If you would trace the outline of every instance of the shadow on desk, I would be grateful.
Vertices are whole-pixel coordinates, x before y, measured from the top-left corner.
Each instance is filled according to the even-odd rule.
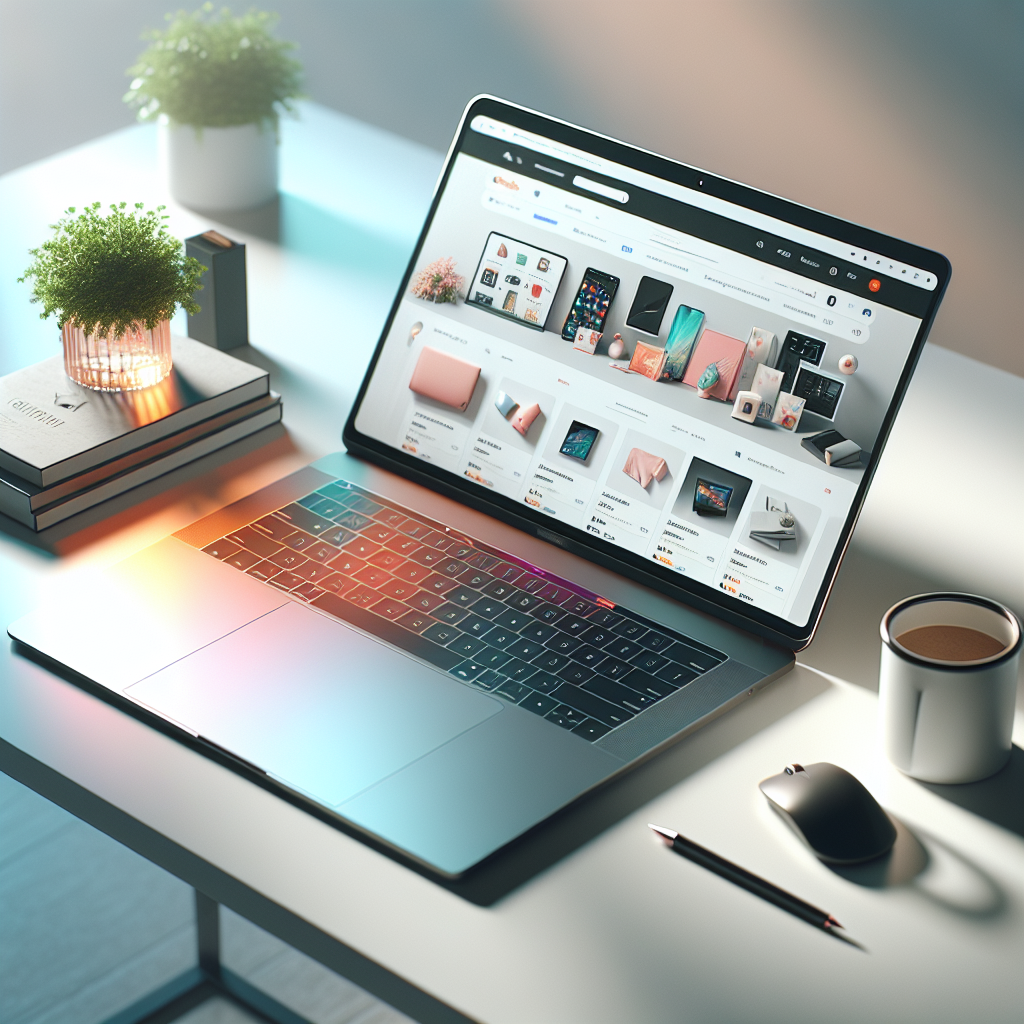
[[[5,515],[0,515],[0,530],[15,540],[55,558],[66,556],[128,526],[141,515],[150,514],[160,508],[180,500],[182,495],[175,490],[236,460],[246,459],[245,468],[280,458],[298,450],[282,423],[276,423],[207,455],[80,513],[43,531],[35,532]]]
[[[1008,763],[996,774],[979,782],[955,785],[945,785],[930,783],[919,783],[933,793],[1024,838],[1024,750],[1014,744]]]

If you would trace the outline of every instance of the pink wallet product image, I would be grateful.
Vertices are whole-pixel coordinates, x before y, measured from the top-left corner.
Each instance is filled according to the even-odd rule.
[[[734,399],[746,349],[745,342],[705,328],[689,361],[683,377],[683,383],[696,388],[701,377],[709,365],[717,364],[719,379],[708,391],[710,396],[723,401]]]
[[[533,404],[520,408],[518,413],[512,418],[512,425],[522,436],[526,437],[528,430],[542,410],[537,402]]]
[[[660,482],[666,475],[668,468],[664,459],[638,448],[632,448],[628,454],[622,471],[633,479],[645,489],[654,481]]]
[[[481,371],[480,367],[447,353],[425,346],[421,352],[409,383],[409,388],[415,393],[464,412],[470,403]]]

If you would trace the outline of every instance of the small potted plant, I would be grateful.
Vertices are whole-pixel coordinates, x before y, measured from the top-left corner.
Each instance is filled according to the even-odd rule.
[[[456,262],[452,257],[442,257],[432,262],[415,276],[411,289],[412,293],[417,297],[437,303],[456,303],[461,288],[464,282],[463,277],[455,272]]]
[[[205,267],[194,258],[185,256],[183,244],[166,230],[162,206],[146,212],[140,202],[129,211],[125,202],[110,206],[110,214],[102,215],[97,201],[76,216],[74,206],[53,227],[54,235],[29,253],[35,258],[19,281],[33,280],[31,301],[43,304],[42,319],[55,313],[62,333],[66,374],[78,383],[97,390],[112,391],[133,390],[156,384],[171,371],[170,319],[179,305],[194,315],[200,310],[193,297]]]
[[[140,121],[158,117],[162,158],[167,169],[171,196],[183,205],[202,210],[233,210],[253,208],[274,199],[278,185],[278,120],[281,113],[294,111],[293,101],[300,96],[301,64],[289,55],[296,45],[276,39],[271,33],[277,15],[254,10],[235,18],[227,8],[216,13],[209,2],[197,11],[167,15],[167,28],[143,33],[150,44],[127,74],[134,76],[124,100],[137,107]]]

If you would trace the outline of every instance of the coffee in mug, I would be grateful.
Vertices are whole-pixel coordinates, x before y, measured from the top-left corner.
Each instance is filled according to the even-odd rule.
[[[974,595],[943,593],[910,597],[890,608],[881,621],[882,646],[879,700],[886,756],[902,771],[925,782],[950,783],[974,782],[997,772],[1009,758],[1022,630],[1018,618],[1000,603]]]

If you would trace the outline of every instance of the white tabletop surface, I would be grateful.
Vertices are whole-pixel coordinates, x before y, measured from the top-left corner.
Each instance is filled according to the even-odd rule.
[[[795,671],[684,742],[587,820],[607,818],[607,827],[487,907],[477,905],[407,869],[6,649],[0,653],[0,737],[334,939],[470,1018],[493,1022],[592,1021],[1014,1020],[1024,1014],[1024,720],[1019,703],[1012,764],[993,780],[968,787],[926,787],[903,776],[884,761],[876,736],[877,621],[887,604],[919,589],[963,589],[990,594],[1024,611],[1024,380],[928,345],[892,436],[818,637]],[[418,229],[441,158],[437,154],[309,104],[301,121],[283,126],[281,213],[277,225],[248,214],[218,222],[170,205],[171,229],[183,236],[215,225],[248,245],[251,358],[272,370],[272,386],[284,394],[287,436],[260,450],[178,475],[102,520],[51,538],[49,552],[13,524],[0,531],[0,616],[9,623],[67,578],[112,562],[338,446],[340,429]],[[0,178],[0,373],[56,352],[56,328],[37,320],[25,286],[12,283],[63,208],[93,200],[164,201],[152,128],[133,128]],[[889,867],[837,873],[814,860],[766,805],[755,784],[790,761],[834,761],[856,774],[903,826]],[[669,826],[835,914],[865,951],[840,943],[665,850],[648,834],[648,820]]]

